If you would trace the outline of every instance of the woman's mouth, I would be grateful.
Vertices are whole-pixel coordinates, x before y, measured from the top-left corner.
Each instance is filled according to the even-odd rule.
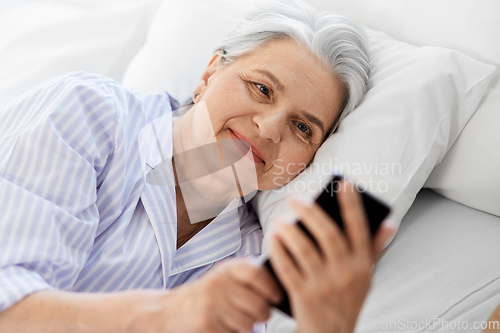
[[[248,141],[244,136],[237,132],[232,131],[234,130],[229,129],[230,134],[233,139],[235,139],[235,143],[237,147],[245,153],[247,153],[249,149],[251,149],[254,162],[257,163],[255,164],[260,163],[264,164],[265,163],[263,159],[259,156],[258,150],[248,142]]]

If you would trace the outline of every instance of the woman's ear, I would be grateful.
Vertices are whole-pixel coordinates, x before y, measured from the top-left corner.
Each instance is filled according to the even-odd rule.
[[[217,70],[221,56],[221,50],[217,50],[211,58],[207,67],[201,76],[195,87],[193,94],[193,102],[195,103],[202,98],[203,94],[207,88],[210,83],[210,80]]]

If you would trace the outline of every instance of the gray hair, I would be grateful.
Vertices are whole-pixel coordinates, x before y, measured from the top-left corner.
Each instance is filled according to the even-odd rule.
[[[357,22],[345,16],[324,12],[319,12],[311,5],[301,0],[279,0],[267,2],[262,1],[255,4],[235,25],[230,33],[216,45],[214,52],[222,50],[221,60],[222,64],[234,62],[241,56],[262,46],[268,41],[289,37],[310,50],[322,61],[326,64],[342,83],[345,89],[344,100],[339,114],[327,137],[334,133],[342,119],[350,113],[360,102],[367,90],[370,70],[369,59],[365,38],[362,28]],[[188,106],[194,104],[191,99],[182,106]]]
[[[308,49],[328,66],[336,76],[343,84],[346,92],[340,113],[328,136],[333,134],[341,120],[357,106],[367,90],[370,70],[369,59],[365,38],[362,28],[358,23],[348,17],[325,12],[319,12],[309,4],[300,0],[278,0],[280,1],[259,2],[239,20],[228,35],[216,45],[215,51],[222,50],[222,62],[233,62],[240,56],[256,49],[267,41],[286,37],[290,37]]]

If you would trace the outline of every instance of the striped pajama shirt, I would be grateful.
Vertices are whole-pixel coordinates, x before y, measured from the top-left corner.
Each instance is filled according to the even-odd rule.
[[[223,212],[184,245],[176,251],[176,209],[174,188],[167,186],[154,186],[146,182],[146,173],[161,161],[159,157],[172,155],[172,110],[178,108],[178,103],[163,91],[145,95],[130,91],[107,77],[81,72],[74,72],[54,78],[23,94],[0,111],[0,311],[5,310],[27,295],[38,290],[51,289],[79,292],[106,292],[135,289],[169,289],[198,278],[218,261],[227,258],[260,254],[262,232],[256,216],[248,205]],[[152,138],[148,126],[154,126],[157,137]]]

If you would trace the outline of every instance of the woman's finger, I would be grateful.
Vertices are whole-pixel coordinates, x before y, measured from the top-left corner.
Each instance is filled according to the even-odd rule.
[[[346,258],[348,251],[346,240],[342,232],[336,222],[316,203],[310,203],[304,200],[300,197],[294,196],[292,199],[291,204],[293,208],[297,213],[302,223],[309,231],[318,243],[322,253],[327,261]]]
[[[339,189],[337,196],[339,203],[340,211],[344,225],[344,229],[351,246],[353,252],[359,254],[368,255],[371,250],[371,242],[366,214],[364,208],[361,195],[355,188],[352,182],[347,182],[343,179],[339,185]]]
[[[250,332],[255,322],[252,318],[229,304],[226,301],[220,310],[220,317],[222,320],[222,325],[228,330],[232,332]]]
[[[238,331],[236,331],[228,327],[229,326],[225,323],[223,318],[219,318],[221,319],[214,321],[210,328],[209,326],[207,331],[207,327],[203,327],[204,331],[209,332],[215,332],[220,333],[218,332],[225,333],[234,333]]]
[[[228,291],[228,302],[236,309],[245,314],[252,319],[257,322],[263,322],[267,320],[270,316],[270,312],[269,303],[252,289],[248,289],[247,287],[243,287],[235,282],[231,282],[225,287]]]
[[[281,293],[278,285],[269,272],[261,267],[256,267],[246,260],[239,260],[227,266],[229,277],[236,282],[248,286],[254,290],[264,298],[273,303],[278,302],[281,298]]]
[[[276,233],[280,236],[280,239],[286,249],[290,254],[301,272],[309,274],[313,274],[321,270],[324,265],[320,254],[317,247],[316,247],[311,239],[295,224],[291,225],[281,221],[277,223]]]
[[[373,262],[377,262],[384,248],[384,246],[390,237],[394,234],[395,230],[396,229],[392,226],[388,225],[388,223],[384,222],[379,228],[373,242],[372,253],[373,257]]]
[[[300,285],[303,279],[299,270],[296,266],[289,254],[286,250],[280,238],[277,234],[272,234],[270,242],[270,248],[271,254],[269,259],[275,273],[277,277],[287,291],[296,290]]]

